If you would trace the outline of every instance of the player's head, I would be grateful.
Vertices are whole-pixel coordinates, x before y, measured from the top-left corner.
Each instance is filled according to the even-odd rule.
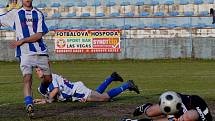
[[[40,69],[37,65],[35,68],[35,71],[37,75],[39,78],[43,78],[44,77],[44,73],[43,73],[42,69]]]
[[[32,1],[34,0],[22,0],[22,5],[25,7],[32,7]]]
[[[181,109],[182,105],[182,100],[180,96],[180,95],[175,92],[171,91],[166,91],[168,92],[163,92],[165,93],[161,94],[159,101],[160,111],[161,109],[162,113],[166,114],[170,114],[171,115],[176,113]]]

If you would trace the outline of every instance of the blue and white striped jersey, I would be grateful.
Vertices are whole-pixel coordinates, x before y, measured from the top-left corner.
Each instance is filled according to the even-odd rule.
[[[48,33],[48,30],[44,20],[44,16],[43,16],[42,12],[41,12],[35,8],[29,11],[30,10],[26,10],[23,8],[19,8],[21,9],[13,9],[2,15],[0,15],[0,23],[4,26],[9,26],[15,29],[16,33],[16,40],[18,41],[24,38],[30,37],[32,35],[36,33],[41,32],[44,34]],[[33,43],[25,43],[22,45],[17,47],[16,50],[16,55],[17,57],[25,55],[48,54],[47,53],[47,47],[43,40],[43,39]]]
[[[77,87],[73,85],[75,84],[73,83],[59,75],[55,74],[52,74],[52,83],[49,85],[48,90],[49,94],[54,88],[58,87],[56,88],[59,88],[59,91],[57,96],[58,100],[63,101],[70,99],[72,99],[73,94],[74,94]]]

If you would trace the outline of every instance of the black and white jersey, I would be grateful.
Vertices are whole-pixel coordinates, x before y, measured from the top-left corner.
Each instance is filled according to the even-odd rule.
[[[199,115],[199,117],[198,121],[212,121],[212,117],[208,107],[205,101],[200,97],[196,95],[186,95],[178,93],[180,96],[182,100],[183,104],[182,103],[182,108],[175,116],[178,118],[182,115],[189,110],[193,110],[192,109],[197,111]]]

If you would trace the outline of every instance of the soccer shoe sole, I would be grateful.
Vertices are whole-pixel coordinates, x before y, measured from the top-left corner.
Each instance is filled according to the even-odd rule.
[[[34,109],[32,104],[30,104],[26,107],[26,111],[29,118],[32,119],[34,116]]]

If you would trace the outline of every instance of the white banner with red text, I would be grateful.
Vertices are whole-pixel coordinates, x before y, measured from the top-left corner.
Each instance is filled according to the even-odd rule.
[[[58,53],[119,53],[120,51],[120,40],[121,30],[57,30],[56,29],[54,38],[55,42],[55,52]]]

